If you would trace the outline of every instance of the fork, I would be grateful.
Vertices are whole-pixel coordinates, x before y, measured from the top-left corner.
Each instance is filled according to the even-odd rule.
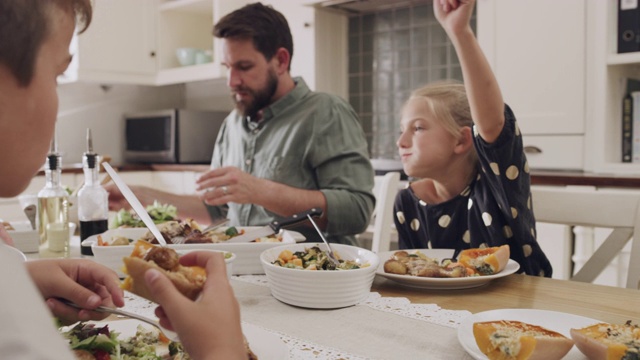
[[[322,232],[319,228],[316,223],[311,216],[312,215],[307,214],[308,218],[327,247],[327,252],[329,260],[333,263],[337,269],[340,264],[340,262],[333,252],[331,247],[329,243],[324,236]]]
[[[229,223],[230,219],[225,219],[221,221],[214,224],[212,224],[200,231],[204,234],[210,231],[214,230],[225,225]]]
[[[59,301],[71,307],[81,310],[85,310],[118,315],[124,317],[135,319],[146,323],[151,325],[155,327],[166,336],[169,340],[176,342],[180,341],[177,333],[164,328],[160,325],[158,321],[153,319],[130,312],[122,310],[115,308],[111,308],[103,306],[99,306],[94,309],[87,309],[66,299],[62,298],[55,298]]]
[[[229,223],[230,219],[225,219],[217,223],[213,224],[212,224],[200,231],[203,234],[212,231]],[[170,239],[171,243],[177,245],[184,244],[186,239],[186,237],[182,236],[177,236]]]
[[[441,264],[444,264],[445,261],[448,260],[452,263],[453,263],[457,262],[457,258],[460,253],[462,249],[461,248],[457,248],[453,250],[455,251],[454,252],[451,258],[444,258],[441,260]]]

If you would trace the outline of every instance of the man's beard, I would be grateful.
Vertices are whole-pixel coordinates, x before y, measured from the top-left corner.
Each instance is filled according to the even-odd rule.
[[[236,105],[236,109],[245,117],[249,117],[251,119],[256,119],[257,113],[272,103],[271,101],[278,87],[278,79],[276,73],[271,68],[268,73],[266,86],[260,89],[255,90],[243,87],[239,87],[233,90],[249,93],[253,99],[246,103],[241,100],[236,99],[235,94],[231,94]]]

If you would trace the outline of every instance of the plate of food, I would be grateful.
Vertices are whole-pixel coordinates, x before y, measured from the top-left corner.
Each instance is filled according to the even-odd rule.
[[[184,352],[181,344],[172,342],[161,335],[157,329],[140,321],[131,319],[109,321],[92,321],[79,323],[59,329],[65,338],[69,339],[71,350],[81,353],[90,358],[97,358],[96,354],[102,353],[127,355],[132,359],[153,358],[150,356],[156,356],[162,359],[169,359],[180,358],[175,356]],[[289,350],[286,344],[274,334],[252,324],[242,323],[242,329],[246,342],[247,358],[254,358],[272,360],[289,359]],[[250,357],[251,353],[255,357]]]
[[[236,255],[233,265],[233,275],[248,274],[264,274],[260,261],[260,253],[267,249],[289,243],[296,243],[302,235],[285,229],[275,236],[262,238],[258,242],[242,243],[225,243],[224,240],[230,237],[231,231],[235,234],[241,234],[254,230],[260,227],[227,227],[217,229],[210,233],[206,233],[194,238],[194,242],[187,242],[180,244],[173,244],[167,245],[176,250],[216,250],[230,252]],[[122,258],[130,254],[136,241],[140,239],[149,240],[154,238],[146,228],[131,228],[124,227],[109,230],[102,234],[90,236],[82,242],[82,246],[91,246],[96,261],[116,271],[120,276],[124,277],[122,270]],[[169,241],[174,237],[185,236],[184,229],[188,227],[197,226],[190,222],[169,221],[158,225],[160,230]]]
[[[463,348],[475,359],[484,360],[489,359],[479,348],[478,343],[487,344],[487,337],[497,339],[504,339],[504,348],[513,348],[512,344],[519,343],[518,339],[525,330],[528,335],[535,337],[536,341],[521,345],[518,351],[532,351],[532,354],[538,355],[545,359],[560,358],[568,360],[577,359],[583,360],[587,358],[578,348],[574,347],[570,332],[572,328],[583,328],[600,322],[594,319],[567,313],[543,310],[527,309],[499,309],[474,314],[464,319],[458,329],[458,339]],[[476,331],[474,336],[474,324],[476,324]],[[498,329],[503,332],[497,333]]]
[[[380,261],[376,274],[389,279],[402,285],[426,289],[463,289],[476,287],[484,285],[493,280],[515,273],[519,268],[519,264],[509,258],[508,246],[482,249],[472,249],[464,250],[460,253],[459,262],[442,262],[443,259],[451,258],[454,249],[417,249],[383,252],[379,253]]]

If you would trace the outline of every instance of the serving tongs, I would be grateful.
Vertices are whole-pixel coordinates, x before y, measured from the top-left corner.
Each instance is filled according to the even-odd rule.
[[[102,164],[104,168],[127,201],[128,201],[132,208],[162,246],[166,246],[167,243],[162,234],[140,202],[134,194],[118,174],[111,166],[110,164],[106,162]]]
[[[62,298],[57,298],[55,299],[61,302],[68,306],[81,310],[93,311],[96,312],[114,314],[123,317],[135,319],[144,322],[153,326],[157,328],[161,332],[169,339],[175,342],[179,342],[179,337],[176,333],[161,326],[157,320],[153,319],[130,312],[123,310],[115,308],[111,308],[104,306],[99,306],[94,309],[87,309],[66,299]]]

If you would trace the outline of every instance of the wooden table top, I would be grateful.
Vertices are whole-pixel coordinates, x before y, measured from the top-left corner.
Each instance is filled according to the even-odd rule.
[[[515,274],[494,280],[487,284],[477,288],[457,290],[430,290],[403,286],[391,280],[377,276],[371,289],[386,297],[406,297],[413,303],[434,303],[444,309],[455,310],[467,310],[473,313],[497,309],[517,308],[547,310],[570,313],[612,323],[623,323],[630,319],[636,323],[640,323],[640,290],[597,285],[573,281],[544,278]]]

